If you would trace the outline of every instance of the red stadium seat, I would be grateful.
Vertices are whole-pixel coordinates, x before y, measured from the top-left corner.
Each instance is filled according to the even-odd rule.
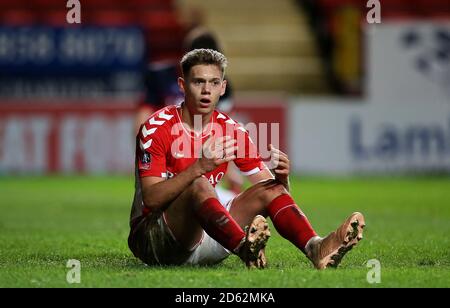
[[[171,29],[175,30],[181,28],[181,25],[178,19],[178,17],[174,12],[170,11],[144,11],[137,16],[139,22],[143,27],[145,29],[149,29],[155,31],[158,29]]]
[[[177,59],[177,57],[181,56],[182,50],[182,43],[184,34],[180,29],[176,31],[148,31],[146,35],[146,42],[149,47],[150,57],[152,61],[156,60],[170,60]]]
[[[420,0],[416,0],[417,4],[417,10],[419,10],[423,16],[427,16],[431,17],[435,16],[439,16],[443,17],[448,16],[450,17],[450,3],[446,0],[445,1],[439,0],[426,0],[428,1]]]
[[[418,18],[418,16],[415,12],[406,10],[402,11],[403,10],[385,10],[387,11],[382,11],[382,16],[383,20],[405,21],[413,20]]]
[[[2,12],[9,9],[26,9],[31,8],[30,1],[24,0],[3,0],[1,1],[0,2],[0,12]]]
[[[1,19],[1,23],[5,25],[16,26],[28,25],[35,24],[37,21],[36,14],[34,14],[31,10],[27,10],[11,9],[12,10],[7,10],[0,13]]]
[[[414,2],[416,0],[412,0],[406,4],[403,0],[390,0],[392,1],[383,2],[381,8],[383,18],[403,19],[407,19],[414,18],[417,14],[417,7]]]
[[[444,21],[448,22],[450,19],[450,12],[436,12],[429,16],[429,19],[437,21]]]
[[[45,11],[41,13],[41,17],[40,19],[41,23],[52,26],[61,27],[74,26],[78,26],[81,24],[71,24],[67,23],[67,11],[65,10],[51,10],[49,11]],[[83,21],[83,15],[81,15],[81,23],[85,22]]]
[[[94,11],[90,13],[86,14],[88,20],[91,24],[103,26],[121,26],[136,25],[137,23],[136,18],[135,20],[135,15],[127,11],[119,10],[100,10],[98,11]]]
[[[55,0],[29,0],[30,4],[36,9],[62,9],[66,8],[66,5],[67,1]]]
[[[126,6],[127,1],[115,0],[97,0],[91,1],[93,0],[89,1],[82,1],[82,5],[83,9],[90,10],[94,10],[113,9],[120,9]]]
[[[127,0],[127,4],[130,8],[139,9],[146,9],[150,8],[157,9],[165,9],[163,8],[169,9],[173,9],[173,1],[171,0]]]

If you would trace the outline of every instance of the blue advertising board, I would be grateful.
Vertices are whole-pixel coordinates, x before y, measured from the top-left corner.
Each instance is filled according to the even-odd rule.
[[[134,27],[89,27],[67,28],[55,28],[42,26],[34,27],[0,27],[0,72],[9,73],[31,74],[35,73],[56,74],[86,74],[92,72],[98,73],[100,72],[107,73],[111,71],[126,70],[138,70],[142,69],[145,53],[145,43],[141,29]]]
[[[22,99],[51,97],[52,98],[68,98],[72,99],[116,95],[133,95],[142,90],[145,65],[146,46],[142,30],[136,27],[92,27],[58,28],[43,26],[31,27],[0,27],[0,98],[13,98]]]

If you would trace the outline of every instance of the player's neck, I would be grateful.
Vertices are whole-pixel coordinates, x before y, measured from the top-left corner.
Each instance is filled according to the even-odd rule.
[[[207,114],[199,114],[195,115],[191,113],[185,104],[182,104],[181,108],[180,109],[180,117],[183,124],[188,129],[198,134],[202,134],[204,130],[211,121],[212,117],[213,111]],[[200,121],[201,118],[201,123]]]

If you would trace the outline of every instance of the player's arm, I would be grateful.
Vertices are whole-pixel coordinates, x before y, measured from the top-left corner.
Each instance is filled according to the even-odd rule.
[[[271,169],[275,178],[282,183],[289,193],[290,189],[289,175],[290,173],[290,163],[288,155],[276,148],[270,143],[269,148],[271,152],[271,161],[275,163],[275,168]]]
[[[290,171],[290,162],[287,155],[278,149],[274,147],[270,144],[269,149],[271,152],[271,164],[274,168],[269,171],[269,169],[264,169],[257,173],[252,175],[248,176],[249,181],[254,184],[260,181],[274,178],[281,182],[288,192],[290,191],[289,175]]]
[[[168,146],[164,141],[168,139],[164,130],[158,129],[145,123],[141,127],[137,140],[138,144],[136,152],[136,160],[139,173],[143,202],[145,206],[153,210],[158,210],[170,203],[197,178],[201,176],[204,171],[197,162],[181,172],[176,176],[167,180],[166,179],[168,173],[167,170],[166,159]]]
[[[252,184],[254,184],[263,180],[272,179],[276,179],[289,191],[290,188],[289,181],[290,163],[287,155],[275,147],[271,144],[269,144],[268,149],[270,152],[270,156],[271,160],[269,166],[269,170],[263,163],[258,153],[255,158],[254,154],[258,152],[256,146],[251,139],[248,132],[240,127],[235,130],[238,140],[245,140],[245,157],[236,159],[235,162],[238,167],[247,177]],[[256,169],[260,169],[257,173],[252,171]],[[244,138],[238,134],[241,134],[244,133]],[[272,172],[271,174],[270,168]]]
[[[197,178],[202,176],[205,172],[197,162],[185,170],[172,178],[167,180],[161,177],[150,176],[141,178],[141,183],[144,205],[154,210],[160,209],[169,204],[178,197],[179,194],[183,191]]]
[[[237,151],[236,141],[227,136],[215,139],[210,137],[205,143],[202,148],[202,155],[196,162],[189,167],[172,178],[167,180],[163,178],[150,176],[141,178],[142,190],[144,205],[152,209],[162,209],[170,204],[174,200],[196,179],[218,167],[222,164],[233,160],[237,157],[233,154]]]
[[[274,179],[274,177],[272,174],[269,170],[270,169],[263,169],[257,173],[247,176],[248,179],[252,185],[264,180],[270,179]]]

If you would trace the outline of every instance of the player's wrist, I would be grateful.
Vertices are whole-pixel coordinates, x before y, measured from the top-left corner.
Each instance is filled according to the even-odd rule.
[[[204,169],[198,159],[193,165],[193,173],[197,176],[195,177],[200,177],[207,173]]]
[[[289,191],[290,189],[289,176],[281,176],[276,174],[275,177],[275,179],[279,182]]]

